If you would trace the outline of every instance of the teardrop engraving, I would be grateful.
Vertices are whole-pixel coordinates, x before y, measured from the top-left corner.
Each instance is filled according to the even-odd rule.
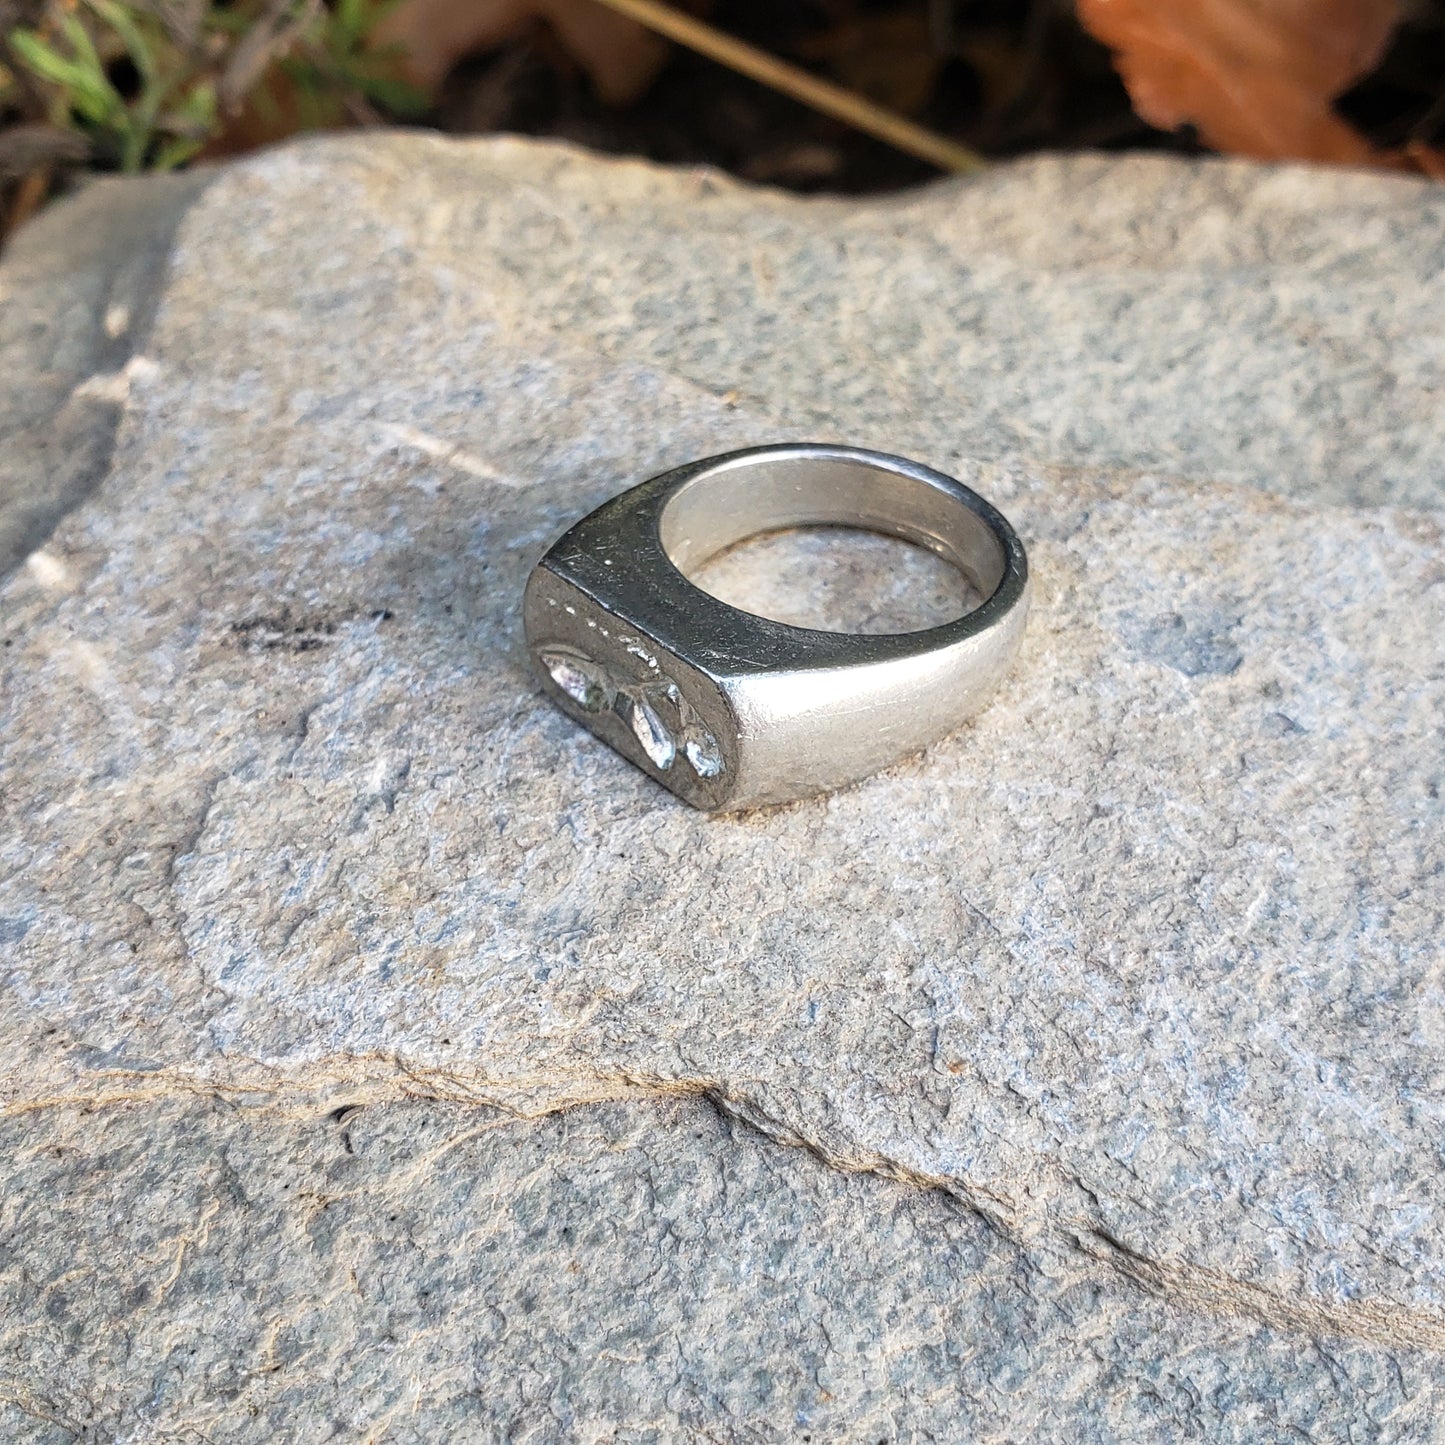
[[[538,655],[555,683],[585,711],[591,713],[601,712],[611,705],[615,690],[606,672],[590,660],[573,654],[554,651],[543,651]]]
[[[628,697],[627,702],[628,711],[627,719],[632,730],[643,750],[655,766],[664,771],[671,767],[676,755],[676,743],[673,736],[649,702],[643,697]]]
[[[684,745],[685,756],[696,774],[702,778],[712,778],[721,774],[725,769],[717,739],[708,730],[695,726]]]

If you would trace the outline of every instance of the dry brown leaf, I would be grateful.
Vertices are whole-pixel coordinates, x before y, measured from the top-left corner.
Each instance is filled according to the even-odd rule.
[[[601,100],[610,104],[627,104],[639,97],[664,65],[669,44],[648,28],[591,0],[404,0],[378,27],[374,38],[378,47],[397,46],[409,79],[428,93],[434,91],[456,63],[467,56],[498,47],[527,33],[538,22],[546,23],[569,56],[587,75]]]
[[[1378,62],[1401,15],[1398,0],[1077,0],[1078,15],[1087,29],[1110,48],[1138,115],[1150,124],[1168,131],[1192,122],[1205,142],[1218,150],[1266,159],[1291,159],[1352,164],[1404,164],[1405,156],[1380,152],[1333,110],[1331,102]]]

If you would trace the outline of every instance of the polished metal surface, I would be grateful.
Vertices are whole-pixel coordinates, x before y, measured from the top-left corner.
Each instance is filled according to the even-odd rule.
[[[978,709],[1017,655],[1028,607],[1029,581],[1024,547],[1000,512],[955,479],[903,458],[839,445],[785,444],[754,448],[693,462],[645,482],[600,507],[565,534],[534,569],[526,588],[523,617],[529,648],[548,694],[561,708],[678,796],[701,809],[737,809],[794,800],[865,777],[938,739]],[[776,622],[723,603],[691,582],[684,573],[748,536],[818,523],[890,533],[931,549],[958,567],[986,600],[959,619],[913,632],[879,635],[828,632]]]

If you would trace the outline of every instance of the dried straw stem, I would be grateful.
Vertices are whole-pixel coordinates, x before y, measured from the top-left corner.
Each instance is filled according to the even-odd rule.
[[[674,41],[946,171],[964,173],[980,171],[986,164],[977,153],[849,90],[777,58],[659,0],[599,0],[603,4]]]

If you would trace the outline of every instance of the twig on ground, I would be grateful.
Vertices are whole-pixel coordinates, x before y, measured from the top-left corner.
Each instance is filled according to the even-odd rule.
[[[983,169],[986,163],[976,152],[862,96],[789,63],[657,0],[598,0],[602,4],[679,43],[914,156],[949,172],[971,173]]]

